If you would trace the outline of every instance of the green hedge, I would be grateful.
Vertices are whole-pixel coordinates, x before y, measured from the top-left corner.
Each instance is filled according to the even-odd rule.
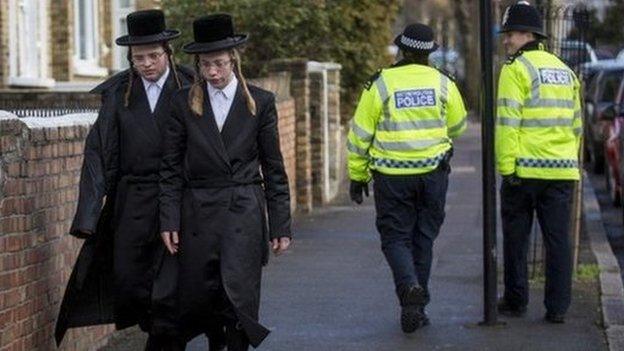
[[[192,41],[192,21],[197,17],[216,12],[227,12],[233,15],[236,30],[251,35],[243,56],[245,74],[252,78],[266,74],[268,61],[280,58],[304,57],[311,60],[336,62],[342,64],[343,113],[350,113],[367,78],[379,68],[388,65],[393,59],[387,55],[386,47],[392,41],[392,25],[398,12],[400,0],[208,0],[204,1],[192,0],[163,0],[163,8],[167,16],[168,26],[182,30],[183,36],[174,42],[178,59],[184,62],[189,62],[189,56],[182,53],[180,49],[183,44]]]

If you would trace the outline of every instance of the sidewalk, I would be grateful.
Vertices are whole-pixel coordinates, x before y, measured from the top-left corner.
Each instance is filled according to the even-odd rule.
[[[362,206],[353,206],[345,199],[332,206],[298,218],[295,228],[295,241],[291,251],[281,257],[273,258],[265,271],[263,281],[261,321],[273,331],[258,350],[288,351],[363,350],[380,351],[417,350],[606,350],[604,333],[598,324],[601,318],[597,282],[574,283],[573,304],[563,325],[551,325],[542,321],[544,312],[542,283],[533,284],[528,316],[518,319],[500,318],[507,322],[506,326],[493,328],[476,326],[482,317],[482,263],[481,158],[478,126],[473,126],[457,142],[447,201],[447,218],[436,243],[431,282],[432,299],[428,309],[432,324],[410,335],[401,333],[398,319],[399,311],[389,269],[381,252],[379,239],[374,224],[373,200],[368,198]],[[188,345],[187,350],[206,350],[205,340],[198,338]],[[502,255],[499,249],[499,265],[502,265]]]

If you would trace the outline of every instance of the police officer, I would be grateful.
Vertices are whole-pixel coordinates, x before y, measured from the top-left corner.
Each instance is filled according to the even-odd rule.
[[[562,324],[571,299],[571,251],[569,237],[570,214],[574,182],[579,180],[578,154],[580,142],[581,126],[579,83],[573,71],[554,55],[546,51],[540,40],[546,38],[539,12],[525,0],[507,8],[502,23],[503,45],[509,57],[500,74],[497,104],[496,149],[497,169],[503,177],[501,189],[502,218],[504,241],[504,273],[505,293],[498,305],[499,313],[510,316],[521,316],[525,314],[528,302],[527,253],[534,210],[541,227],[546,251],[545,319],[549,322]]]
[[[368,82],[359,102],[348,138],[348,165],[351,182],[350,191],[351,199],[358,204],[362,203],[362,193],[368,194],[368,182],[373,178],[376,210],[376,225],[381,237],[382,250],[392,270],[397,294],[401,305],[401,327],[404,332],[409,333],[427,324],[428,320],[424,308],[429,301],[428,283],[432,258],[432,247],[445,215],[444,209],[450,168],[448,163],[452,152],[452,138],[461,135],[466,127],[466,112],[462,98],[454,82],[448,75],[428,66],[428,55],[437,49],[432,29],[424,24],[413,24],[406,27],[403,33],[396,37],[395,42],[404,58],[389,68],[378,71]]]

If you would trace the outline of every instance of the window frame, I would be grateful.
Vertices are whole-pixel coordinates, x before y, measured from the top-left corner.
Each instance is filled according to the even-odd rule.
[[[83,18],[80,17],[80,4],[82,0],[73,0],[74,22],[74,31],[73,35],[74,45],[73,62],[74,74],[79,76],[94,77],[104,77],[108,75],[108,69],[100,66],[101,53],[100,48],[99,28],[100,24],[98,7],[99,9],[100,0],[87,0],[83,2],[86,7],[85,11],[87,15]],[[81,49],[80,45],[81,39],[80,29],[81,21],[86,21],[85,28],[87,28],[86,32],[89,36],[85,39],[86,47],[86,57],[81,57]]]

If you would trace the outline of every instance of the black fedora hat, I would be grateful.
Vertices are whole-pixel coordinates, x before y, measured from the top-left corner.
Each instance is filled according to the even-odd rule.
[[[404,51],[415,52],[429,53],[437,50],[438,46],[434,39],[434,33],[430,26],[418,23],[407,25],[402,34],[401,32],[394,40],[394,44]]]
[[[154,10],[144,10],[131,13],[126,17],[128,31],[128,35],[121,36],[115,40],[116,44],[122,46],[139,45],[143,45],[166,41],[174,39],[180,36],[180,31],[173,29],[166,29],[164,14],[161,10]]]
[[[221,13],[206,16],[196,19],[193,23],[193,28],[194,42],[184,45],[183,51],[190,54],[206,53],[229,49],[245,43],[248,38],[248,34],[234,34],[234,28],[232,18],[229,14]]]
[[[548,38],[544,31],[542,18],[540,13],[535,7],[530,5],[527,1],[519,1],[519,2],[508,7],[504,13],[500,33],[515,31],[530,32],[542,38]]]

